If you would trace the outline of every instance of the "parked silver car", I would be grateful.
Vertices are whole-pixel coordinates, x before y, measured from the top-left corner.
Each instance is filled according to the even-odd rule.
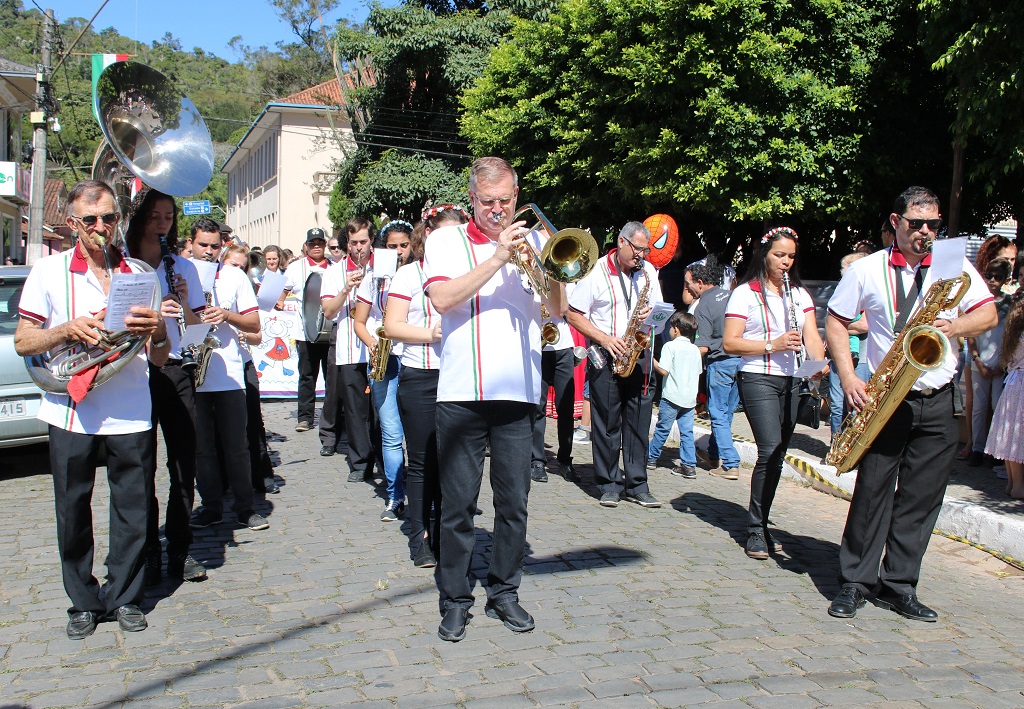
[[[36,418],[43,392],[31,381],[22,358],[14,350],[14,335],[18,321],[18,306],[23,285],[30,271],[27,266],[0,267],[0,448],[43,442],[48,439],[48,426]]]

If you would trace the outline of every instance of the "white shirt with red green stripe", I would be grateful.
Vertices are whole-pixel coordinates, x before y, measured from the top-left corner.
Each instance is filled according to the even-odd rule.
[[[40,420],[67,431],[95,435],[117,435],[141,432],[151,429],[151,400],[148,381],[148,365],[144,348],[129,364],[103,384],[91,390],[81,402],[76,404],[69,395],[44,392],[37,415]],[[19,316],[41,324],[44,329],[51,329],[82,316],[94,316],[107,307],[107,295],[76,246],[70,250],[42,258],[35,263],[24,285],[19,306]],[[126,261],[118,259],[111,267],[122,272],[141,271]]]
[[[649,282],[648,305],[663,301],[657,270],[650,262],[644,261],[643,272],[648,278],[647,282],[639,269],[630,274],[620,271],[617,260],[617,249],[612,249],[589,274],[575,285],[568,297],[568,305],[570,309],[588,318],[594,327],[607,334],[621,338],[625,334],[632,314],[635,310],[644,284]],[[649,352],[639,363],[648,379],[652,363],[652,357]],[[653,328],[644,326],[643,330],[650,334]]]
[[[935,280],[931,266],[931,254],[927,255],[917,268],[911,268],[900,251],[890,247],[860,259],[850,265],[828,303],[828,313],[847,325],[863,311],[867,319],[868,335],[866,341],[861,345],[860,362],[867,362],[870,373],[875,371],[896,338],[895,326],[897,319],[897,276],[903,279],[904,293],[909,293],[919,268],[927,267],[913,310],[917,309]],[[969,313],[981,306],[995,302],[983,279],[973,265],[965,258],[961,269],[971,277],[971,283],[959,306],[959,312]],[[940,388],[954,379],[958,355],[955,346],[950,348],[948,357],[942,368],[922,375],[913,386],[913,390]],[[940,312],[939,319],[954,320],[957,316],[958,310]]]
[[[383,311],[386,306],[389,292],[393,282],[391,277],[364,279],[360,284],[357,290],[357,301],[370,305],[370,311],[367,318],[366,327],[372,336],[377,337],[376,330],[383,322]],[[401,357],[404,345],[400,342],[392,342],[390,355]]]
[[[304,314],[304,308],[300,306],[304,304],[305,286],[310,274],[315,273],[324,273],[333,264],[326,258],[320,263],[313,261],[308,255],[297,260],[288,266],[285,272],[286,282],[284,290],[286,294],[290,293],[299,301],[300,305],[298,312],[301,326],[293,334],[296,341],[306,341]]]
[[[203,385],[197,388],[197,393],[241,390],[245,388],[243,356],[234,327],[222,322],[212,334],[221,341],[220,347],[213,351]],[[239,268],[218,264],[218,269],[214,283],[212,305],[244,316],[258,311],[258,302],[252,286],[246,274]]]
[[[774,339],[789,331],[789,305],[782,296],[771,291],[764,292],[759,281],[754,280],[740,285],[730,295],[725,314],[726,319],[741,319],[744,323],[743,339],[762,341]],[[798,369],[797,353],[793,351],[775,351],[768,353],[742,357],[739,371],[782,376],[793,376]],[[814,313],[814,304],[810,295],[803,287],[793,287],[792,291],[796,309],[797,330],[802,332],[807,313]]]
[[[367,349],[364,343],[356,336],[352,316],[357,300],[357,288],[349,292],[347,300],[334,319],[338,324],[336,343],[336,365],[366,364],[367,360]],[[329,267],[324,274],[321,290],[321,302],[329,300],[341,292],[346,283],[349,274],[362,268],[356,263],[347,257]],[[363,282],[373,281],[372,267],[366,273]]]
[[[425,278],[422,261],[407,264],[398,269],[391,283],[388,298],[404,300],[408,303],[408,312],[406,322],[410,325],[432,330],[441,318],[424,291]],[[440,343],[405,343],[401,357],[401,366],[419,369],[438,369],[440,365]]]
[[[512,401],[535,404],[539,400],[541,380],[540,301],[510,262],[496,272],[477,293],[444,315],[437,400],[441,402]],[[423,269],[426,277],[424,289],[429,294],[431,285],[466,275],[494,254],[497,246],[472,223],[445,227],[432,232],[426,243]]]
[[[197,270],[191,261],[176,254],[171,254],[174,273],[185,279],[188,289],[188,302],[186,306],[192,309],[195,314],[200,315],[206,307],[206,303],[201,281]],[[168,319],[167,324],[167,337],[169,344],[169,359],[181,361],[180,330],[176,321]],[[162,258],[156,269],[157,281],[161,291],[161,298],[166,297],[169,293],[165,265]]]

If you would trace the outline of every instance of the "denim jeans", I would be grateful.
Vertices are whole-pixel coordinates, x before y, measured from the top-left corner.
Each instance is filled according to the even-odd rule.
[[[711,420],[712,433],[709,440],[708,457],[714,460],[721,460],[723,467],[727,469],[734,469],[740,466],[740,457],[734,445],[732,434],[733,416],[739,402],[739,390],[736,379],[737,373],[741,360],[738,356],[710,362],[707,366],[708,410]]]
[[[784,462],[784,457],[795,427],[801,379],[793,377],[742,372],[738,376],[739,388],[748,420],[756,443],[758,456],[751,477],[751,492],[748,513],[748,531],[752,532],[767,529],[771,507],[776,493]]]
[[[474,516],[480,491],[486,441],[491,441],[490,478],[495,514],[486,580],[488,597],[491,602],[516,601],[521,580],[521,567],[526,548],[527,508],[530,480],[532,422],[536,406],[529,403],[506,401],[482,401],[478,402],[438,402],[436,414],[439,461],[442,494],[440,556],[435,572],[442,610],[454,605],[469,606],[473,604],[471,569],[477,538]]]
[[[380,382],[370,378],[369,382],[373,407],[380,425],[382,437],[382,450],[389,500],[403,503],[405,498],[404,481],[404,458],[403,445],[404,433],[398,403],[398,389],[400,362],[397,356],[389,356],[385,377]]]
[[[694,407],[688,408],[677,406],[663,397],[660,404],[658,419],[652,439],[649,445],[648,461],[656,461],[660,456],[665,442],[671,430],[673,422],[678,421],[678,427],[680,436],[679,455],[682,466],[696,467],[696,454],[693,431],[694,419]]]
[[[830,360],[829,387],[831,433],[833,437],[837,434],[849,410],[845,398],[841,383],[834,361]],[[855,375],[866,383],[871,376],[866,361],[858,361],[855,367]]]

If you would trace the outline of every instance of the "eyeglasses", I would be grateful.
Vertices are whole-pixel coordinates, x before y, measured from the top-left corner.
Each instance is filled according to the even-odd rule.
[[[627,238],[623,236],[623,240],[631,247],[634,252],[643,256],[649,255],[651,252],[651,248],[640,248],[635,245]]]
[[[515,198],[514,196],[504,198],[482,199],[473,195],[481,205],[485,207],[490,208],[497,204],[502,207],[506,207],[512,204],[512,203]]]
[[[340,250],[342,250],[341,249],[340,245],[330,245],[328,248],[333,251]]]
[[[94,227],[98,221],[102,221],[105,224],[115,224],[119,221],[120,217],[119,213],[114,212],[101,215],[87,215],[82,218],[71,214],[72,218],[80,222],[87,227]]]
[[[902,215],[898,215],[899,218],[906,221],[909,229],[912,231],[918,231],[926,224],[931,232],[937,232],[941,227],[943,223],[943,218],[927,219],[914,219],[906,217]]]

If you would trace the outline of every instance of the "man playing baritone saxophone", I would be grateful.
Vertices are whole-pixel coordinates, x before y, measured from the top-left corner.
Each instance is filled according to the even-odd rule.
[[[942,368],[922,375],[882,429],[862,459],[840,549],[840,580],[843,587],[828,609],[831,616],[851,619],[868,599],[909,619],[933,622],[938,614],[917,600],[917,588],[922,560],[940,509],[958,439],[958,428],[954,414],[959,395],[953,380],[956,368],[956,354],[951,354]],[[861,358],[874,373],[902,329],[932,284],[930,247],[941,224],[939,199],[929,188],[910,187],[897,198],[889,219],[897,235],[892,246],[851,263],[829,302],[826,329],[829,348],[850,406],[859,410],[869,401],[865,383],[855,375],[847,327],[863,311],[869,326]],[[957,311],[943,311],[933,324],[951,340],[980,334],[996,325],[996,307],[983,279],[965,257],[962,267],[972,281]]]
[[[649,335],[652,329],[641,324],[650,311],[650,304],[663,300],[656,269],[644,259],[649,252],[650,233],[641,222],[629,222],[620,231],[617,246],[583,279],[577,283],[568,300],[569,309],[566,318],[570,324],[605,352],[606,366],[596,367],[592,358],[588,366],[592,414],[592,435],[595,477],[601,493],[600,504],[606,507],[617,507],[620,497],[645,507],[656,508],[662,505],[649,491],[646,464],[654,388],[651,376],[653,356],[649,345],[642,353],[632,372],[621,377],[613,371],[613,360],[626,357],[630,348],[623,339],[632,320],[639,332]],[[621,449],[623,462],[622,472],[618,464]],[[646,287],[646,304],[641,302]]]
[[[64,585],[71,602],[66,633],[70,639],[83,639],[94,632],[98,620],[116,620],[123,630],[134,632],[147,628],[147,621],[137,605],[143,598],[147,505],[152,496],[155,459],[151,430],[151,405],[146,356],[141,352],[102,385],[84,394],[44,393],[37,416],[49,424],[49,447],[57,525],[57,540]],[[73,343],[98,344],[112,276],[107,267],[124,273],[139,270],[127,262],[110,242],[120,219],[113,190],[103,182],[89,181],[76,184],[67,196],[66,223],[79,237],[75,248],[37,260],[23,287],[14,347],[20,356],[38,355]],[[94,548],[91,501],[99,452],[104,444],[108,452],[107,473],[110,496],[110,517],[105,596],[100,600],[100,586],[92,572]],[[150,338],[150,360],[158,367],[165,363],[169,349],[164,319],[148,307],[133,307],[124,325],[136,337]]]

